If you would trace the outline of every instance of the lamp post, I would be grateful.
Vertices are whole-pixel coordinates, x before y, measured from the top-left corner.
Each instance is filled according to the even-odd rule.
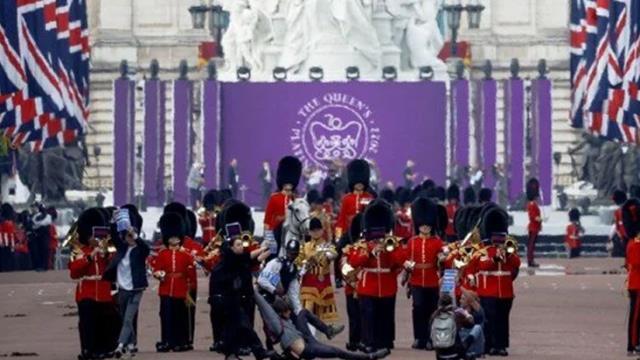
[[[190,7],[189,10],[192,20],[192,25],[194,29],[204,29],[206,22],[211,35],[215,38],[216,48],[216,55],[219,57],[223,57],[223,49],[221,43],[223,32],[229,27],[229,12],[223,9],[222,6],[216,5],[196,5]],[[207,15],[209,21],[207,22]]]
[[[481,14],[485,7],[480,2],[480,0],[470,0],[466,6],[462,5],[460,0],[450,0],[443,5],[443,9],[445,12],[448,25],[451,31],[451,57],[457,57],[457,43],[458,31],[460,27],[462,11],[466,11],[468,14],[468,27],[471,29],[479,29],[481,18]]]

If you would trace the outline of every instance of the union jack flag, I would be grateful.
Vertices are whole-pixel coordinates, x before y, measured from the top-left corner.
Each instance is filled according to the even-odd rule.
[[[571,74],[571,105],[570,122],[573,127],[583,128],[591,133],[610,140],[631,143],[638,143],[637,131],[640,126],[640,0],[571,0],[571,56],[570,60]]]
[[[0,130],[16,147],[27,143],[33,151],[71,144],[86,133],[89,110],[89,48],[86,0],[1,0],[0,5]]]

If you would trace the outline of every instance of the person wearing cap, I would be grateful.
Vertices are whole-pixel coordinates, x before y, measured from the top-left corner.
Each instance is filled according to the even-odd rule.
[[[370,170],[369,163],[365,160],[357,159],[350,162],[347,167],[348,186],[350,191],[343,197],[338,215],[336,226],[336,238],[340,238],[349,227],[352,219],[358,213],[364,211],[365,208],[374,198],[372,194],[368,192],[370,177]]]
[[[539,181],[535,178],[533,178],[528,181],[526,188],[526,196],[528,201],[527,206],[528,220],[529,218],[528,231],[527,256],[527,263],[529,267],[540,267],[535,261],[535,246],[538,236],[542,229],[542,214],[538,202],[540,196],[539,187],[540,189]]]
[[[79,360],[110,357],[117,344],[116,338],[112,339],[103,330],[105,325],[118,320],[110,317],[115,310],[115,306],[111,292],[111,282],[103,278],[106,269],[110,261],[110,257],[100,242],[106,239],[98,237],[97,228],[107,229],[107,231],[99,236],[108,236],[107,222],[102,211],[97,208],[91,208],[84,211],[78,218],[77,236],[78,242],[77,246],[72,252],[68,266],[71,279],[77,281],[75,296],[75,300],[77,304],[79,320],[78,327],[80,335],[81,353],[78,357]]]
[[[411,206],[411,213],[416,234],[409,241],[406,249],[408,261],[412,262],[408,284],[410,288],[412,300],[412,313],[414,340],[412,349],[420,349],[433,350],[430,334],[430,325],[428,320],[436,309],[439,295],[439,280],[438,265],[439,257],[443,250],[444,243],[436,233],[438,225],[438,205],[425,198],[417,198]]]
[[[626,284],[630,302],[628,320],[628,335],[627,350],[630,356],[640,354],[640,235],[640,201],[636,198],[631,198],[624,203],[621,207],[621,218],[623,223],[625,234],[629,240],[627,244],[625,260],[625,268],[627,272]]]
[[[581,213],[577,208],[573,208],[568,212],[569,219],[569,223],[566,228],[565,239],[565,245],[568,251],[569,258],[580,257],[581,249],[582,248],[581,243],[580,237],[584,234],[584,229],[580,222]]]
[[[366,208],[363,215],[363,227],[366,243],[350,253],[348,259],[349,265],[355,269],[360,269],[361,273],[358,277],[356,290],[359,301],[362,323],[362,336],[366,352],[370,353],[382,349],[393,349],[395,337],[395,303],[398,286],[397,279],[401,270],[407,267],[405,252],[398,246],[389,247],[386,243],[387,239],[391,239],[395,221],[394,214],[390,204],[380,198],[371,202]]]
[[[624,229],[622,218],[622,207],[627,200],[627,194],[621,190],[615,190],[612,196],[612,200],[617,207],[613,215],[614,222],[609,236],[612,247],[612,257],[624,257],[628,239]]]
[[[322,321],[331,323],[336,322],[339,318],[334,293],[334,289],[331,283],[331,265],[338,255],[334,244],[325,237],[325,232],[324,227],[320,219],[313,217],[309,223],[309,233],[310,239],[303,245],[297,260],[302,265],[301,274],[301,287],[300,298],[302,303],[302,307],[319,317]]]
[[[467,266],[476,274],[477,284],[477,291],[487,318],[484,335],[486,340],[485,347],[485,353],[494,356],[508,356],[509,338],[509,317],[515,295],[513,283],[519,274],[520,260],[516,250],[512,252],[506,245],[508,238],[508,215],[506,211],[494,205],[483,213],[480,228],[480,234],[483,240],[490,244],[484,249],[482,254],[473,257]]]
[[[167,212],[160,217],[159,226],[162,236],[164,247],[150,262],[154,277],[159,280],[158,294],[160,298],[161,340],[156,345],[156,351],[161,352],[175,351],[180,352],[190,350],[189,339],[190,331],[187,299],[190,288],[191,274],[194,270],[195,266],[194,260],[190,253],[182,247],[186,233],[186,227],[182,215],[172,212]]]
[[[274,241],[278,244],[277,249],[279,254],[282,245],[282,239],[284,235],[282,232],[282,228],[286,215],[287,206],[295,199],[295,191],[299,183],[302,170],[302,164],[298,158],[291,156],[286,156],[279,161],[276,177],[276,182],[278,191],[271,195],[265,209],[264,226],[264,237],[266,241]]]
[[[492,201],[493,193],[492,189],[487,188],[483,188],[479,191],[478,196],[478,200],[480,205],[483,205]]]
[[[454,242],[459,239],[456,234],[454,223],[455,215],[457,211],[460,207],[460,188],[455,184],[451,184],[447,189],[447,200],[446,207],[448,219],[447,227],[445,231],[446,239],[445,239],[448,244]]]
[[[475,190],[470,186],[469,186],[464,189],[463,196],[463,203],[465,206],[470,205],[475,205],[477,199]]]

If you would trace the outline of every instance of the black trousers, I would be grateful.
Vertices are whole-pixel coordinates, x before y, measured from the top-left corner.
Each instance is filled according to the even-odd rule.
[[[354,345],[362,342],[361,328],[362,326],[359,301],[354,295],[346,295],[346,299],[347,313],[349,325],[349,343]]]
[[[161,338],[161,342],[170,348],[174,348],[178,346],[184,346],[189,344],[189,335],[188,314],[187,305],[184,299],[173,298],[165,296],[160,296]]]
[[[362,336],[364,345],[374,349],[389,349],[393,348],[393,343],[395,339],[395,296],[378,298],[374,297],[360,296],[360,307],[362,323]]]
[[[187,306],[188,315],[189,337],[189,344],[193,344],[195,336],[195,318],[196,314],[197,294],[197,289],[190,289],[189,294],[193,302],[192,306]]]
[[[640,291],[638,290],[629,290],[629,296],[630,302],[628,322],[628,342],[627,351],[633,351],[640,343],[640,303],[639,299]]]
[[[3,246],[1,247],[0,248],[0,272],[6,272],[13,271],[14,269],[14,257],[10,247],[7,247]]]
[[[49,266],[49,242],[48,227],[46,230],[42,229],[38,229],[30,245],[30,250],[32,253],[33,268],[37,270],[47,270]]]
[[[484,329],[485,341],[485,352],[493,348],[498,349],[505,349],[509,347],[509,317],[513,302],[513,299],[503,299],[484,297],[481,300],[481,304],[485,312],[486,317],[486,321]]]
[[[362,360],[369,359],[368,354],[351,352],[329,345],[321,343],[315,339],[305,342],[305,348],[301,356],[302,359],[314,359],[318,358],[325,359],[331,359],[338,358],[336,359]]]
[[[430,341],[430,320],[433,313],[437,308],[439,296],[439,288],[412,287],[411,292],[413,302],[412,307],[412,314],[414,338],[424,344],[428,341]]]
[[[115,304],[111,303],[98,302],[91,300],[83,300],[77,303],[79,319],[78,327],[82,354],[93,355],[104,354],[113,351],[117,345],[117,340],[120,321]]]
[[[14,257],[14,265],[15,263],[14,269],[17,271],[23,271],[30,270],[32,269],[31,262],[31,258],[29,254],[20,252],[15,252]]]
[[[259,338],[252,326],[246,311],[246,297],[238,296],[223,296],[224,312],[223,310],[224,326],[222,334],[223,344],[223,354],[227,356],[232,355],[237,355],[242,347],[248,347],[257,356],[265,351]]]
[[[224,327],[224,306],[223,299],[221,295],[215,295],[209,298],[210,310],[210,319],[212,330],[213,339],[214,343],[221,342],[222,340],[222,331]]]
[[[534,263],[535,257],[535,245],[537,241],[538,237],[538,233],[534,232],[530,232],[528,233],[527,254],[527,259],[528,265],[530,265]]]

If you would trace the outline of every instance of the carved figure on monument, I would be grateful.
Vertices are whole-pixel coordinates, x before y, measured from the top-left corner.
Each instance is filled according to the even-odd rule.
[[[582,140],[576,147],[568,149],[568,153],[572,160],[572,164],[575,164],[574,156],[584,149],[583,154],[583,165],[581,170],[579,173],[574,167],[573,171],[577,176],[579,180],[586,181],[596,186],[597,182],[598,166],[598,159],[600,156],[601,148],[603,144],[603,141],[597,137],[587,133],[582,133]]]
[[[374,68],[379,68],[381,61],[381,46],[371,19],[374,4],[372,0],[291,0],[286,13],[287,32],[285,36],[284,47],[280,61],[281,66],[296,73],[305,65],[314,66],[327,64],[306,64],[319,51],[345,46],[359,54]]]
[[[262,10],[266,6],[255,6],[256,1],[242,0],[227,1],[227,7],[230,13],[230,21],[229,28],[222,40],[222,45],[225,50],[225,56],[229,66],[233,69],[242,66],[246,66],[254,70],[258,71],[262,70],[263,64],[262,58],[264,53],[265,48],[272,39],[272,30],[269,18]]]
[[[597,162],[599,166],[599,171],[596,176],[597,182],[593,185],[599,190],[599,194],[601,197],[605,197],[617,189],[625,188],[622,176],[622,163],[623,153],[620,145],[614,142],[606,141],[602,147]]]
[[[625,186],[624,189],[630,189],[634,185],[639,185],[639,170],[640,168],[638,163],[640,150],[635,146],[623,145],[623,154],[622,161],[623,171],[622,178]]]

